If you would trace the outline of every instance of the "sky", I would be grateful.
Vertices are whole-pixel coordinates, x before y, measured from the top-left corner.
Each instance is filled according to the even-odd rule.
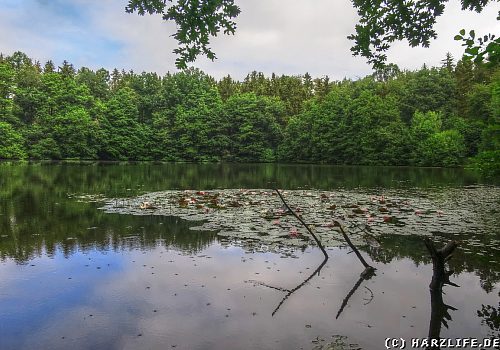
[[[160,15],[141,16],[124,12],[128,0],[0,0],[0,52],[9,55],[16,51],[23,51],[30,57],[43,63],[50,59],[58,65],[65,59],[77,67],[85,66],[94,69],[100,68],[154,72],[162,75],[169,71],[175,72],[175,56],[176,41],[171,36],[175,31],[175,24],[163,21]],[[236,35],[222,35],[212,40],[212,47],[218,58],[213,62],[203,57],[198,59],[193,65],[218,79],[229,74],[234,78],[241,80],[251,71],[292,75],[299,75],[308,72],[314,77],[328,76],[334,79],[350,78],[355,79],[371,74],[372,70],[364,58],[351,56],[350,48],[353,44],[346,37],[353,33],[358,18],[350,0],[235,0],[242,10],[237,20]],[[452,0],[447,4],[444,15],[438,18],[436,25],[438,38],[432,42],[429,48],[410,48],[406,42],[396,42],[388,53],[389,61],[404,69],[417,69],[423,65],[438,66],[448,51],[456,58],[462,57],[463,49],[453,38],[462,28],[475,30],[477,34],[500,33],[500,21],[496,20],[500,5],[492,0],[481,14],[461,10],[459,1]]]

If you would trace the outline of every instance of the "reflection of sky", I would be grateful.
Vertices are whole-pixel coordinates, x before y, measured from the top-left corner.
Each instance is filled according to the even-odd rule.
[[[345,335],[366,349],[382,348],[385,337],[426,337],[430,318],[430,298],[428,286],[432,270],[430,265],[417,267],[411,260],[403,259],[388,265],[377,265],[377,276],[363,283],[352,297],[339,319],[335,317],[344,297],[357,281],[362,268],[353,254],[346,254],[346,250],[330,250],[330,259],[319,275],[287,299],[274,318],[270,315],[285,293],[249,282],[254,280],[289,290],[306,278],[322,260],[320,252],[315,250],[298,253],[298,258],[282,258],[274,253],[248,254],[238,248],[225,249],[215,244],[194,256],[159,247],[147,252],[140,250],[85,254],[77,253],[65,260],[59,252],[53,260],[45,257],[34,260],[29,265],[15,265],[11,262],[0,263],[0,349],[31,349],[35,348],[66,349],[165,349],[175,345],[179,349],[226,349],[233,348],[256,349],[278,349],[311,348],[311,340],[318,336],[327,340],[336,334]],[[495,305],[497,290],[487,295],[481,288],[478,277],[465,273],[453,278],[462,288],[447,288],[444,301],[459,309],[451,313],[453,318],[449,330],[443,329],[442,336],[456,337],[460,336],[483,337],[486,333],[475,313],[483,303]],[[374,297],[367,305],[372,290]]]
[[[65,259],[63,254],[57,254],[52,258],[43,258],[37,259],[25,265],[16,266],[11,263],[0,265],[0,272],[5,269],[7,273],[2,274],[2,283],[0,287],[0,315],[1,323],[0,332],[9,335],[0,337],[0,348],[8,347],[23,339],[27,339],[39,330],[41,324],[50,321],[54,314],[63,313],[77,305],[86,301],[95,285],[103,282],[109,275],[117,272],[121,269],[119,257],[111,255],[104,255],[94,252],[89,254],[75,254],[69,259]]]

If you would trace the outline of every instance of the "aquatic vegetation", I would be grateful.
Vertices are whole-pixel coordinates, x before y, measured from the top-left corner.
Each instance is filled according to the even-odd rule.
[[[438,191],[434,192],[420,193],[409,190],[403,191],[388,191],[382,195],[352,190],[321,191],[317,190],[290,190],[282,192],[287,201],[295,212],[299,214],[321,240],[325,247],[344,246],[345,242],[333,221],[340,221],[348,231],[350,237],[354,244],[378,247],[378,237],[382,235],[410,235],[431,236],[435,234],[466,235],[472,231],[476,234],[489,234],[488,215],[481,211],[489,206],[489,210],[497,210],[500,195],[495,191],[478,202],[474,198],[474,194],[463,190],[455,192],[448,190],[444,197]],[[192,230],[217,231],[218,236],[242,242],[248,248],[259,251],[278,250],[288,247],[302,248],[315,243],[300,224],[283,205],[276,193],[271,190],[261,189],[221,189],[208,191],[190,190],[173,190],[148,193],[130,198],[109,199],[101,209],[108,213],[116,213],[136,215],[153,215],[174,216],[183,219],[203,222],[200,226],[191,227]],[[472,192],[487,191],[488,188],[471,188]]]

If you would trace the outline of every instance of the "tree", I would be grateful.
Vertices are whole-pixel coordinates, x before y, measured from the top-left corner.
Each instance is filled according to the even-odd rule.
[[[0,159],[21,159],[26,158],[26,153],[24,149],[24,140],[21,134],[18,132],[8,123],[0,121]]]
[[[447,52],[445,58],[441,61],[442,63],[442,68],[446,69],[449,73],[451,73],[453,72],[455,67],[454,60],[454,59],[451,53],[449,52]]]
[[[276,98],[262,96],[258,96],[254,93],[245,93],[232,95],[226,102],[224,106],[224,111],[226,130],[226,134],[230,137],[229,152],[228,156],[231,160],[244,161],[268,162],[276,160],[276,153],[278,145],[281,140],[281,130],[277,120],[284,112],[284,108],[283,103]]]
[[[118,90],[110,100],[106,104],[106,108],[105,113],[99,122],[102,132],[101,148],[99,154],[101,159],[120,160],[135,160],[147,158],[144,147],[149,136],[145,133],[145,129],[138,121],[137,96],[135,92],[129,87],[125,87]]]
[[[415,147],[414,160],[416,164],[426,166],[443,166],[448,167],[461,165],[466,152],[464,139],[463,135],[457,130],[442,130],[442,115],[433,111],[425,113],[416,112],[412,122],[412,134]]]
[[[463,137],[457,130],[446,130],[441,132],[435,133],[418,145],[417,153],[419,151],[419,165],[432,166],[440,166],[449,167],[458,166],[462,164],[465,153],[465,149]]]
[[[221,118],[222,101],[214,81],[200,70],[194,69],[189,69],[173,75],[167,75],[163,80],[157,104],[158,111],[154,113],[153,120],[155,157],[167,160],[178,160],[201,161],[217,160],[222,158],[227,142],[223,129]]]
[[[351,50],[353,54],[363,56],[376,68],[383,66],[387,58],[385,52],[389,49],[392,42],[406,39],[411,47],[421,46],[428,47],[431,40],[437,37],[434,27],[437,18],[443,14],[447,0],[404,1],[400,0],[352,0],[360,17],[360,24],[355,26],[356,33],[348,37],[356,43]],[[461,0],[462,10],[473,10],[479,13],[491,0]],[[500,45],[497,39],[488,50],[483,56],[487,55]],[[480,48],[467,52],[472,58],[482,53]],[[472,40],[475,36],[471,31]],[[465,35],[465,29],[461,34]]]
[[[55,66],[52,60],[50,60],[45,63],[43,71],[45,72],[43,73],[51,73],[55,71]]]
[[[110,160],[148,159],[200,161],[232,160],[237,161],[273,161],[277,160],[356,164],[453,166],[463,164],[465,157],[472,158],[472,165],[489,173],[499,173],[500,69],[487,65],[461,59],[453,70],[450,57],[444,60],[444,67],[398,72],[397,67],[389,65],[375,74],[358,80],[330,81],[327,77],[315,79],[308,74],[301,76],[271,75],[255,72],[250,73],[244,82],[235,81],[229,76],[218,82],[198,69],[189,69],[162,77],[149,73],[137,73],[114,70],[110,77],[108,71],[101,69],[95,72],[81,67],[76,75],[44,70],[26,55],[18,52],[11,56],[0,56],[0,144],[1,158],[21,158],[27,156],[37,159],[94,158]]]
[[[465,48],[463,58],[467,60],[472,60],[476,63],[481,63],[485,61],[492,65],[497,65],[500,61],[500,38],[496,38],[492,33],[476,37],[475,31],[471,30],[468,35],[468,37],[465,36],[465,29],[462,29],[459,34],[454,37],[455,40],[464,42],[462,44]],[[500,19],[500,13],[498,18],[496,19]]]
[[[78,107],[56,116],[52,119],[52,123],[51,133],[53,138],[60,147],[62,159],[93,159],[97,158],[96,139],[96,131],[97,125],[91,119],[88,111],[81,107]]]
[[[102,68],[95,72],[85,67],[81,67],[78,71],[77,75],[75,76],[75,80],[78,84],[87,86],[93,96],[102,100],[107,99],[109,91],[108,84],[110,77],[109,72]]]
[[[13,102],[12,95],[14,91],[14,70],[9,63],[5,62],[0,62],[0,121],[12,122],[13,120],[12,110],[13,106]]]
[[[63,77],[68,78],[72,78],[75,76],[76,72],[76,71],[73,65],[68,62],[69,61],[64,60],[62,66],[58,67],[58,71]]]

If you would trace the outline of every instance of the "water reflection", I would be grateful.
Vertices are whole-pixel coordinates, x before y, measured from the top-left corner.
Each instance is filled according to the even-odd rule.
[[[497,307],[490,305],[481,305],[481,309],[477,310],[477,314],[481,319],[481,324],[488,326],[490,330],[488,335],[493,338],[500,338],[500,301]],[[500,291],[499,296],[500,298]]]
[[[139,165],[127,167],[115,165],[15,165],[0,162],[0,349],[163,349],[175,346],[179,349],[219,349],[223,348],[274,349],[311,348],[313,340],[321,338],[328,343],[332,336],[344,335],[365,349],[382,348],[386,337],[427,337],[429,329],[429,279],[432,273],[429,256],[420,238],[411,236],[383,236],[380,248],[364,247],[372,265],[377,268],[377,277],[353,284],[359,267],[356,257],[345,249],[329,249],[330,260],[318,267],[322,252],[312,247],[293,252],[293,258],[271,253],[251,253],[229,242],[220,242],[214,233],[189,230],[190,223],[175,218],[105,214],[93,203],[78,203],[70,194],[102,194],[113,198],[172,188],[262,188],[272,180],[284,188],[311,187],[329,189],[340,187],[396,188],[442,186],[445,195],[448,186],[462,187],[479,181],[474,175],[459,170],[331,167],[326,166],[246,165],[209,164],[205,165]],[[498,239],[498,233],[492,232],[491,236],[478,238],[483,245],[466,245],[455,254],[450,266],[455,270],[454,281],[466,287],[447,291],[446,304],[453,305],[453,325],[440,331],[440,337],[472,337],[499,336],[498,307],[499,269],[496,250],[484,250],[488,240]],[[254,280],[294,293],[283,302],[283,292],[244,282]],[[438,298],[431,302],[432,309],[440,310],[445,303]],[[436,234],[435,241],[449,239]],[[341,317],[335,318],[342,302]],[[271,314],[278,304],[279,312]],[[492,211],[492,220],[499,220]]]
[[[143,217],[139,218],[130,216],[102,214],[93,205],[79,205],[74,206],[56,205],[57,212],[47,217],[41,213],[32,213],[28,216],[19,216],[13,215],[5,220],[0,220],[4,224],[1,231],[2,235],[0,239],[0,259],[5,260],[9,258],[13,259],[19,263],[26,263],[32,259],[46,253],[51,258],[59,249],[67,258],[78,251],[88,251],[94,249],[104,252],[111,250],[117,251],[139,248],[147,251],[156,246],[174,247],[189,253],[195,253],[209,246],[216,238],[215,233],[189,230],[190,226],[197,225],[172,217]]]
[[[51,258],[44,256],[34,259],[27,266],[8,261],[1,263],[0,306],[0,349],[135,349],[139,348],[162,349],[175,347],[181,349],[209,349],[234,348],[257,349],[288,349],[309,348],[316,337],[327,340],[340,333],[365,349],[382,348],[386,336],[426,338],[429,325],[429,303],[428,284],[432,269],[428,265],[418,267],[406,258],[389,265],[376,264],[378,276],[365,282],[367,288],[360,288],[352,295],[339,319],[335,319],[340,303],[352,288],[353,271],[350,267],[358,261],[344,249],[329,250],[331,257],[318,276],[309,280],[287,300],[273,317],[270,313],[283,298],[282,292],[245,282],[251,279],[257,279],[269,285],[277,285],[289,290],[294,288],[298,275],[310,276],[322,254],[316,248],[296,253],[297,259],[284,259],[273,253],[248,254],[239,247],[225,247],[214,244],[193,255],[159,246],[147,251],[135,250],[101,252],[95,249],[87,252],[77,252],[68,259],[59,251]],[[448,291],[447,297],[455,308],[453,327],[441,331],[441,337],[485,336],[489,328],[481,324],[474,312],[482,306],[496,303],[496,295],[489,295],[480,289],[477,278],[467,274],[455,279],[471,287]]]
[[[111,197],[118,197],[127,194],[136,194],[142,191],[156,191],[169,189],[251,188],[268,188],[270,183],[281,188],[313,188],[320,189],[343,188],[347,189],[360,188],[402,188],[417,187],[421,188],[458,187],[477,184],[481,179],[474,173],[459,169],[397,167],[350,166],[267,164],[230,164],[226,163],[208,164],[155,164],[145,163],[130,165],[119,165],[115,163],[97,163],[71,164],[45,163],[29,164],[0,162],[0,191],[11,193],[14,188],[23,188],[27,183],[31,187],[43,187],[52,194],[64,194],[68,191],[82,193],[105,193]]]
[[[455,287],[460,287],[449,279],[454,271],[446,269],[446,263],[452,258],[453,254],[457,247],[456,241],[451,241],[438,250],[430,239],[425,239],[424,242],[432,260],[433,269],[432,278],[429,286],[431,297],[431,315],[429,327],[429,334],[428,339],[430,344],[426,349],[440,349],[440,342],[441,326],[443,325],[447,328],[449,328],[448,322],[453,321],[449,310],[458,311],[455,307],[445,304],[443,300],[443,287],[447,285]]]
[[[500,281],[500,261],[498,253],[494,250],[486,252],[482,245],[477,245],[471,246],[463,242],[458,250],[455,251],[453,259],[449,261],[450,268],[457,274],[467,272],[477,274],[480,278],[482,288],[489,293],[493,291],[495,287]],[[427,251],[422,237],[416,236],[385,236],[380,239],[381,247],[365,247],[367,252],[373,260],[388,264],[403,258],[410,258],[417,266],[431,263],[431,259]],[[434,236],[433,241],[439,244],[446,242],[447,237]],[[487,237],[482,238],[487,240]]]
[[[362,282],[366,280],[370,280],[375,274],[373,270],[372,270],[368,273],[362,273],[359,278],[358,280],[353,287],[348,293],[343,300],[340,308],[336,315],[337,320],[344,310],[353,294],[356,293],[357,289],[361,286]],[[370,298],[366,299],[366,303],[364,305],[368,304],[369,303],[373,300],[374,296],[373,291],[372,293],[371,289],[365,286],[365,287],[370,293]]]
[[[277,290],[286,293],[279,303],[274,309],[271,314],[273,317],[277,313],[283,304],[289,297],[300,289],[308,283],[314,276],[319,276],[322,269],[328,261],[328,257],[325,257],[319,266],[304,280],[296,286],[291,289],[281,288],[283,287],[274,286],[261,282],[253,280],[248,281],[254,283],[254,284]]]
[[[217,238],[212,234],[186,231],[187,223],[171,218],[135,218],[105,214],[96,210],[96,205],[78,202],[71,194],[101,194],[109,197],[130,196],[150,191],[163,190],[169,188],[196,188],[203,189],[221,187],[264,187],[272,181],[285,188],[308,187],[331,189],[337,187],[347,188],[364,186],[374,191],[383,185],[387,189],[432,186],[433,193],[438,193],[452,201],[456,200],[456,188],[476,184],[479,180],[474,174],[456,169],[434,169],[379,167],[342,167],[305,165],[247,164],[139,164],[127,166],[103,163],[89,163],[85,165],[67,164],[37,164],[0,163],[0,259],[12,258],[23,264],[44,252],[51,256],[59,246],[68,256],[78,249],[88,249],[96,247],[104,251],[108,249],[127,249],[138,246],[146,249],[162,242],[189,251],[203,249]],[[498,205],[490,198],[492,204],[477,214],[477,222],[466,224],[471,227],[482,225],[490,228],[490,235],[474,235],[473,231],[453,237],[436,233],[435,241],[454,239],[472,242],[463,246],[452,263],[455,271],[476,272],[481,278],[481,284],[486,291],[492,291],[494,285],[500,281],[500,259],[491,258],[499,255],[500,230],[493,230],[499,227]],[[390,236],[384,239],[382,249],[365,247],[376,261],[389,262],[396,258],[407,257],[418,263],[429,264],[429,259],[418,237]],[[468,196],[470,202],[478,201],[475,197]]]

